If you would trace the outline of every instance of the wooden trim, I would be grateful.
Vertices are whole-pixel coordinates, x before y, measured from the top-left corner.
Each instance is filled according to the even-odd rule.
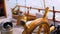
[[[7,17],[6,13],[6,9],[5,0],[3,0],[4,4],[4,13],[5,17]]]
[[[60,20],[55,20],[55,22],[59,22],[60,24]],[[48,20],[54,21],[53,20],[53,19],[48,18]]]
[[[46,9],[37,8],[26,6],[24,6],[18,5],[18,7],[30,8],[32,9],[39,10],[44,10]],[[54,9],[55,13],[60,13],[60,11],[55,10]],[[60,21],[56,20],[54,21],[56,22],[60,22]],[[51,12],[53,12],[53,10],[48,10]],[[54,20],[52,19],[48,18],[48,20]],[[38,10],[38,12],[39,12],[39,11]]]
[[[26,6],[24,6],[18,5],[18,7],[30,8],[32,9],[39,10],[46,10],[41,8],[37,8]],[[60,13],[60,11],[55,10],[55,12]],[[54,10],[49,10],[51,12]]]

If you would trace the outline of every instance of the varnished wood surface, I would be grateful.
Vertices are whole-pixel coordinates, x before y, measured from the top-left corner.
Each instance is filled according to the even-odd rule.
[[[3,0],[4,2],[4,13],[5,17],[7,17],[6,12],[6,5],[5,0]]]
[[[44,34],[49,34],[50,33],[50,27],[49,27],[49,23],[48,20],[46,18],[48,12],[49,12],[49,8],[47,7],[47,8],[45,8],[45,13],[44,13],[44,16],[42,18],[38,18],[39,19],[33,20],[28,26],[26,24],[23,25],[24,28],[23,34],[32,34],[33,30],[38,26],[39,26],[38,30],[36,34],[40,34],[42,26],[44,28],[45,31],[44,31],[45,33]],[[45,25],[43,26],[43,25]],[[45,26],[45,27],[44,27]]]
[[[32,15],[28,14],[30,15],[26,14],[28,15],[25,14],[27,18],[28,22],[30,20],[35,20],[36,18],[36,16]],[[18,15],[12,15],[14,16],[12,17],[17,19],[18,17]]]

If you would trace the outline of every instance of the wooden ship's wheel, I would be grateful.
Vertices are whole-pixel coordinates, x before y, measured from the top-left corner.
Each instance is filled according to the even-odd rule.
[[[44,34],[49,34],[50,30],[50,28],[48,22],[46,18],[48,11],[49,8],[47,8],[45,9],[45,13],[43,17],[44,18],[40,18],[33,21],[27,26],[24,22],[22,24],[24,28],[24,30],[22,34],[32,34],[36,27],[39,26],[38,30],[36,34],[41,34],[42,31],[43,33]],[[43,31],[42,29],[43,27]]]
[[[25,28],[22,34],[42,34],[43,33],[43,34],[49,34],[50,33],[50,28],[49,25],[47,23],[41,23],[40,25],[37,26],[37,25],[34,28],[30,28],[28,29],[26,28],[26,29]],[[38,27],[38,29],[35,32],[34,31],[36,29],[36,27]],[[42,29],[44,29],[42,30]],[[32,27],[33,27],[33,26]],[[38,26],[39,26],[39,27]]]
[[[45,23],[41,23],[37,32],[37,34],[43,34],[41,33],[45,34],[49,34],[49,30],[50,32],[49,28],[50,28],[48,24],[44,22]]]

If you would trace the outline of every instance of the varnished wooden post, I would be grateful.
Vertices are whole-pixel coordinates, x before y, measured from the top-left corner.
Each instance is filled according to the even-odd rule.
[[[40,12],[40,9],[38,9],[38,12]]]
[[[28,16],[29,14],[29,8],[27,8],[28,10],[27,11]]]
[[[6,10],[6,5],[5,1],[7,0],[2,0],[3,2],[4,14],[4,15],[7,19]]]

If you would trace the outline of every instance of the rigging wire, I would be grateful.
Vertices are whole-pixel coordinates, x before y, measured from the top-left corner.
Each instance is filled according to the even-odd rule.
[[[25,1],[25,7],[26,5],[26,0]]]
[[[46,0],[43,0],[44,6],[43,4],[44,10],[46,6],[45,1]]]
[[[16,6],[17,4],[17,0],[16,1]]]
[[[41,8],[45,8],[43,6],[43,1],[40,0],[41,4]]]
[[[45,1],[46,0],[42,0],[43,2],[42,8],[43,6],[44,10],[46,6]],[[42,11],[42,14],[44,14],[44,11]]]
[[[26,0],[25,1],[25,7],[26,7]],[[26,12],[26,8],[25,8],[25,12]]]

